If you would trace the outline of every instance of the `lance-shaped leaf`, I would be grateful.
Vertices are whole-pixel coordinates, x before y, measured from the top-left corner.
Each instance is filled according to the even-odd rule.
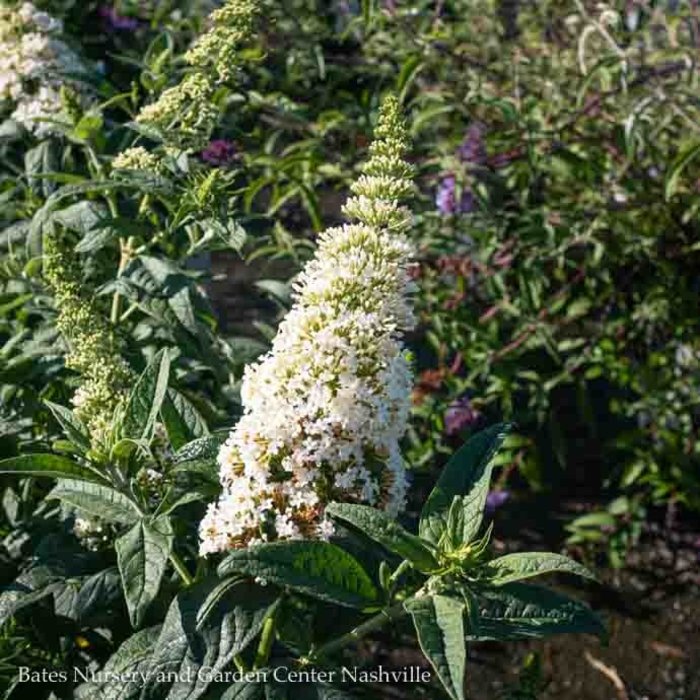
[[[149,439],[167,390],[170,364],[169,357],[166,350],[161,350],[152,360],[138,379],[129,396],[122,424],[122,433],[124,437],[139,439]]]
[[[204,419],[191,402],[180,393],[172,389],[168,389],[160,410],[162,419],[172,446],[176,451],[194,439],[203,437],[208,435],[209,431]]]
[[[132,523],[142,515],[137,505],[125,495],[108,486],[90,482],[71,479],[61,479],[46,498],[53,499],[59,499],[85,512],[108,521],[127,523]]]
[[[489,578],[489,583],[493,585],[501,585],[549,573],[569,573],[586,578],[595,579],[595,575],[583,565],[561,554],[545,552],[528,552],[526,553],[515,553],[503,556],[490,561],[484,568]]]
[[[232,552],[219,566],[218,571],[220,575],[238,572],[299,591],[312,597],[350,607],[364,608],[376,605],[378,601],[378,592],[368,575],[356,559],[339,547],[325,541],[287,541],[264,544]]]
[[[435,670],[446,691],[453,700],[464,700],[464,689],[466,662],[466,651],[464,621],[465,605],[462,601],[442,595],[434,595],[408,601],[405,606],[412,617],[421,649]]]
[[[100,676],[109,679],[102,682],[87,682],[77,687],[74,692],[76,700],[137,700],[140,696],[148,674],[154,647],[161,629],[159,625],[138,631],[128,638],[107,661]]]
[[[508,424],[500,424],[480,432],[465,443],[449,461],[424,506],[421,515],[419,531],[421,537],[437,546],[446,532],[449,510],[456,496],[461,497],[460,536],[463,543],[467,543],[478,533],[489,487],[494,457],[501,446],[510,428]]]
[[[174,456],[174,460],[175,464],[194,461],[204,460],[215,461],[219,452],[221,446],[227,436],[219,434],[220,435],[210,435],[196,439],[179,448]]]
[[[428,546],[419,538],[406,530],[386,513],[367,506],[344,503],[331,503],[326,510],[326,514],[332,518],[359,530],[368,537],[392,552],[409,561],[416,569],[426,572],[436,569],[438,564]]]
[[[243,680],[232,684],[227,688],[221,696],[220,700],[266,700],[266,691],[264,682],[250,681]]]
[[[88,577],[83,581],[75,599],[74,612],[74,618],[83,625],[95,619],[106,620],[110,618],[110,614],[116,604],[121,605],[121,599],[120,578],[118,570],[114,567],[110,567]]]
[[[154,650],[148,681],[142,696],[144,700],[196,700],[204,694],[215,675],[230,664],[234,656],[243,652],[259,633],[266,618],[275,611],[279,598],[273,589],[260,587],[246,581],[239,581],[221,593],[221,580],[210,579],[180,592],[171,604]],[[206,669],[205,673],[198,673],[201,669]]]
[[[165,515],[154,519],[146,517],[142,519],[115,541],[118,565],[131,622],[134,627],[139,627],[142,623],[149,606],[157,596],[167,565],[173,542],[173,532],[170,519]]]
[[[475,597],[478,610],[475,621],[475,628],[470,629],[467,639],[475,641],[533,638],[559,633],[588,633],[604,637],[606,633],[603,625],[599,618],[586,604],[543,587],[524,583],[510,583],[502,586],[477,591]]]
[[[104,479],[96,471],[78,464],[64,456],[49,454],[27,454],[0,460],[0,474],[15,474],[23,476],[42,477],[77,480],[105,483]]]
[[[70,409],[64,406],[45,400],[44,403],[51,411],[54,417],[61,426],[67,437],[76,445],[85,450],[89,449],[90,445],[90,439],[86,428]]]

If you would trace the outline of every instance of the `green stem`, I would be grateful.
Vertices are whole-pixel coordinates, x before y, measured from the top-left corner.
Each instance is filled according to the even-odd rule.
[[[180,556],[174,551],[172,551],[169,558],[173,566],[184,582],[185,586],[190,586],[194,582],[194,578],[190,574]]]
[[[411,564],[408,560],[404,560],[395,570],[390,577],[389,582],[392,587],[393,587],[406,570],[410,568]]]
[[[358,641],[362,638],[398,618],[404,614],[404,603],[402,602],[384,609],[366,621],[349,632],[315,649],[306,659],[302,659],[303,664],[313,663],[322,658],[335,653],[345,647]]]
[[[262,668],[268,661],[275,636],[275,613],[272,613],[265,621],[255,658],[253,668],[255,670]]]
[[[127,238],[120,238],[120,260],[116,277],[118,279],[124,271],[131,257],[134,239],[131,236]],[[111,312],[110,317],[112,324],[116,325],[120,319],[120,296],[117,290],[113,293]]]

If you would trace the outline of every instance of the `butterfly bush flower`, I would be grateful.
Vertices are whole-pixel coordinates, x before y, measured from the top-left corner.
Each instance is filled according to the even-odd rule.
[[[211,165],[217,167],[224,167],[229,165],[236,159],[236,147],[231,141],[224,139],[216,139],[211,141],[201,153],[202,160]]]
[[[240,51],[241,45],[248,41],[253,31],[253,23],[258,11],[258,0],[228,0],[223,7],[215,10],[209,17],[211,28],[199,38],[184,57],[188,63],[204,72],[214,72],[217,82],[227,82],[234,78],[241,62]]]
[[[144,148],[140,147],[132,147],[114,157],[112,164],[113,170],[131,170],[153,172],[159,172],[161,165],[160,158],[155,154],[151,153]]]
[[[26,2],[17,8],[0,7],[0,100],[7,101],[15,108],[10,117],[40,138],[56,132],[56,121],[66,120],[61,93],[61,86],[70,87],[86,101],[87,95],[84,84],[75,78],[87,72],[79,58],[61,38],[63,27],[61,21],[37,9],[32,3]]]
[[[101,5],[98,9],[98,15],[102,21],[107,31],[113,32],[122,31],[133,32],[140,28],[141,22],[136,18],[120,14],[115,7],[108,5]]]
[[[436,206],[439,212],[446,216],[458,213],[473,213],[476,208],[476,199],[472,190],[468,186],[462,189],[459,199],[457,197],[457,184],[456,177],[452,174],[447,174],[440,182],[436,195]],[[484,140],[485,132],[484,125],[479,122],[474,122],[469,127],[462,143],[457,151],[457,156],[461,162],[473,166],[484,166],[487,161],[487,154]]]
[[[164,91],[156,102],[143,108],[137,116],[136,122],[159,129],[168,146],[191,152],[201,151],[206,147],[219,115],[219,111],[213,100],[217,85],[231,80],[237,73],[241,60],[239,55],[242,45],[250,40],[253,23],[258,11],[258,0],[229,0],[223,7],[216,10],[210,15],[210,30],[201,36],[185,56],[193,71],[187,74],[178,85]]]
[[[466,428],[473,425],[478,421],[480,414],[478,410],[474,408],[470,400],[466,395],[457,399],[450,404],[445,412],[444,419],[445,431],[448,436],[453,436],[458,434]]]
[[[119,354],[118,342],[113,330],[97,308],[93,300],[86,297],[81,290],[80,271],[70,246],[66,240],[56,235],[46,237],[44,254],[44,276],[53,291],[58,312],[57,327],[69,346],[66,365],[80,374],[81,384],[73,396],[74,413],[87,427],[94,447],[101,445],[106,439],[114,413],[124,400],[134,378],[129,367]]]
[[[488,493],[485,506],[485,512],[487,516],[491,516],[510,499],[510,492],[506,490],[493,490]]]
[[[356,222],[322,232],[316,255],[305,267],[294,286],[294,306],[282,323],[269,353],[245,371],[242,388],[244,414],[221,449],[218,459],[223,492],[218,502],[211,504],[200,526],[202,555],[273,539],[328,538],[334,529],[324,515],[324,506],[332,500],[371,504],[396,515],[404,505],[407,483],[399,442],[406,431],[412,375],[400,334],[415,324],[409,297],[414,287],[408,272],[413,249],[405,235],[411,213],[398,201],[412,193],[411,168],[402,158],[408,142],[396,99],[388,99],[382,107],[370,156],[343,212]]]

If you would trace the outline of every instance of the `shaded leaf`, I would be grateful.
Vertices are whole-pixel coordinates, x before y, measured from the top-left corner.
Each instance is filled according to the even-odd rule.
[[[465,633],[463,620],[466,607],[462,601],[442,595],[435,595],[410,600],[405,607],[412,617],[421,649],[435,670],[449,696],[455,700],[464,700],[464,686],[466,662],[466,654]]]
[[[143,700],[154,700],[164,698],[171,700],[195,700],[205,693],[210,683],[208,678],[224,668],[253,641],[260,631],[265,620],[276,608],[279,600],[273,591],[242,580],[224,592],[213,605],[204,605],[213,591],[221,585],[220,580],[207,580],[180,593],[171,604],[153,653],[149,679],[143,694]],[[178,673],[179,683],[161,676],[170,672]],[[205,666],[208,672],[198,676],[197,672]]]
[[[177,450],[194,440],[208,435],[209,431],[206,422],[193,404],[180,393],[173,389],[168,389],[160,410],[163,421],[172,447]]]
[[[76,688],[75,693],[76,700],[135,700],[140,697],[149,669],[154,645],[157,640],[161,629],[159,625],[136,632],[127,639],[108,660],[102,670],[105,677],[111,678],[101,683],[86,683]],[[122,681],[113,679],[117,677],[125,679]]]
[[[122,425],[122,429],[124,437],[148,439],[152,432],[157,417],[166,394],[170,368],[170,359],[166,350],[161,350],[151,361],[137,381],[129,396]]]
[[[173,543],[173,532],[171,523],[166,514],[153,519],[144,518],[114,542],[119,569],[130,618],[134,627],[140,626],[150,605],[156,597],[166,570]]]
[[[467,638],[474,641],[520,639],[545,636],[557,633],[587,633],[604,637],[606,633],[603,624],[595,613],[585,604],[543,587],[522,583],[510,583],[499,587],[486,589],[476,592],[476,600],[478,611],[476,618],[476,628],[469,631]]]

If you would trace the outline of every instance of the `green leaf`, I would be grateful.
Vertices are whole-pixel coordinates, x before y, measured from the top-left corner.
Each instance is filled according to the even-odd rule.
[[[367,506],[344,503],[332,503],[326,508],[326,513],[333,518],[358,529],[370,538],[392,552],[407,560],[420,571],[428,572],[437,568],[438,564],[429,548],[416,536],[407,531],[386,513]]]
[[[279,602],[277,595],[268,588],[263,588],[246,581],[241,581],[221,592],[222,581],[210,579],[180,592],[171,604],[154,650],[148,682],[141,699],[196,700],[204,694],[209,684],[209,678],[228,666],[235,655],[244,651],[259,633],[266,618],[273,613]],[[163,676],[169,673],[178,674],[178,682]],[[200,668],[206,668],[206,673],[198,674]]]
[[[172,389],[168,389],[160,410],[162,419],[172,446],[176,451],[194,439],[206,436],[209,432],[206,422],[191,402],[186,399],[182,394]]]
[[[201,500],[208,500],[207,495],[197,491],[191,491],[175,496],[169,496],[168,494],[158,507],[157,513],[166,515],[170,514],[182,506]]]
[[[509,424],[499,424],[478,433],[465,443],[449,461],[425,504],[421,513],[419,531],[421,538],[436,546],[446,533],[449,510],[456,495],[462,497],[461,533],[462,543],[468,543],[477,533],[480,526],[489,486],[493,465],[492,461],[510,429]]]
[[[81,239],[76,245],[74,249],[76,253],[93,253],[101,249],[117,237],[117,232],[108,225],[104,225],[93,228],[85,233]]]
[[[29,185],[32,191],[41,194],[45,197],[49,197],[57,187],[50,179],[40,177],[43,175],[58,170],[59,166],[59,157],[57,151],[55,142],[52,140],[45,140],[26,152],[24,157],[25,169]]]
[[[192,280],[181,271],[176,265],[169,261],[149,256],[141,255],[138,260],[145,271],[161,297],[167,299],[167,304],[180,324],[193,335],[197,335],[199,331],[193,301],[193,292],[194,286]]]
[[[464,700],[464,686],[466,663],[466,651],[464,622],[465,604],[461,601],[441,595],[408,600],[405,606],[412,617],[421,649],[435,670],[446,691],[453,700]]]
[[[266,696],[265,687],[262,682],[255,682],[242,681],[231,684],[223,693],[220,700],[265,700]]]
[[[139,627],[142,623],[149,606],[157,596],[167,566],[173,543],[173,532],[171,523],[166,514],[154,519],[146,517],[136,524],[127,532],[115,541],[117,560],[130,618],[133,627]]]
[[[237,572],[290,588],[315,598],[332,602],[349,607],[364,608],[378,604],[378,592],[367,574],[354,557],[335,545],[321,541],[295,541],[264,544],[232,552],[218,567],[219,576]]]
[[[83,116],[73,130],[72,134],[77,140],[87,141],[93,139],[99,134],[103,124],[103,120],[101,115],[96,113],[88,113]]]
[[[685,168],[700,154],[700,142],[695,142],[686,147],[680,152],[671,165],[666,176],[665,189],[665,197],[667,201],[673,196],[677,189],[680,176]]]
[[[540,552],[526,552],[509,554],[490,561],[485,567],[489,577],[489,583],[493,585],[502,585],[516,581],[549,573],[568,573],[595,580],[595,575],[586,567],[567,557],[556,553]]]
[[[177,464],[198,460],[216,460],[221,446],[225,440],[227,436],[218,434],[220,435],[212,435],[196,439],[179,448],[174,457],[174,462]]]
[[[51,220],[59,223],[66,228],[70,230],[84,235],[100,224],[108,214],[106,207],[93,201],[87,200],[83,200],[57,211],[52,215]]]
[[[118,600],[121,607],[121,592],[119,571],[114,567],[110,567],[88,577],[83,581],[76,597],[74,607],[74,619],[86,626],[93,617],[101,616],[105,620],[113,610],[113,606]]]
[[[109,521],[125,523],[133,523],[135,519],[142,517],[137,505],[125,495],[110,487],[104,485],[71,479],[61,479],[47,497],[49,499],[59,499],[85,512]]]
[[[45,400],[44,403],[48,407],[68,438],[76,445],[86,452],[90,447],[90,439],[86,428],[70,409],[61,405]]]
[[[543,587],[522,583],[510,583],[494,588],[490,588],[475,592],[478,611],[476,617],[476,628],[469,631],[467,639],[474,641],[520,639],[545,636],[558,633],[587,633],[604,637],[606,633],[603,625],[597,615],[585,604]]]
[[[139,439],[149,439],[151,435],[154,425],[167,391],[170,367],[170,359],[166,350],[161,350],[151,361],[137,381],[129,396],[122,426],[123,436]]]
[[[106,482],[97,472],[76,463],[67,457],[50,454],[28,454],[9,458],[0,461],[0,473],[39,477],[62,478],[69,477],[73,479],[99,483]]]
[[[144,683],[140,674],[147,675],[152,657],[154,646],[157,640],[161,629],[160,625],[137,631],[121,644],[117,650],[107,661],[103,669],[104,677],[109,679],[101,683],[95,682],[84,683],[77,688],[75,692],[76,700],[136,700],[140,697]],[[126,679],[122,682],[116,682],[112,679],[117,676]]]

